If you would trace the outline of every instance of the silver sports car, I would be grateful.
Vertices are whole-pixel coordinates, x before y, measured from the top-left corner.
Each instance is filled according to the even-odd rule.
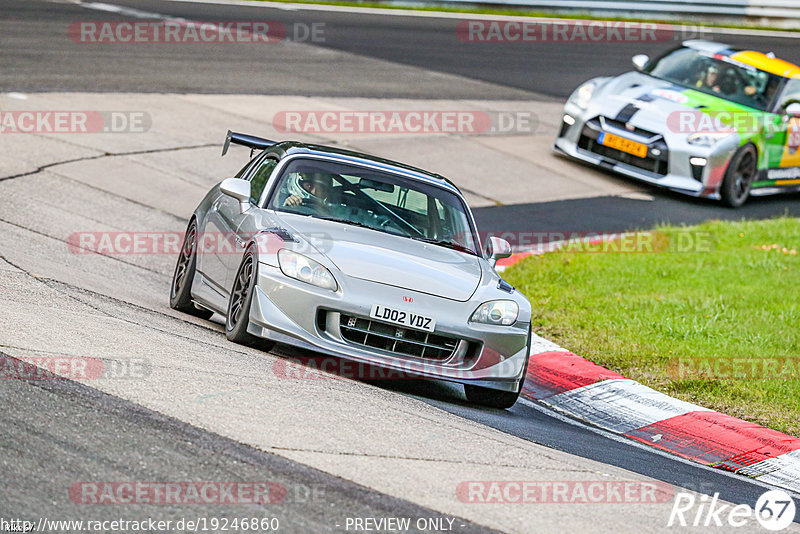
[[[275,142],[229,131],[223,155],[232,141],[259,151],[236,176],[222,181],[208,193],[192,215],[174,274],[170,298],[170,307],[207,319],[214,311],[226,317],[226,338],[238,343],[268,345],[279,342],[409,375],[463,383],[468,401],[504,409],[514,404],[522,388],[529,354],[531,306],[527,298],[501,279],[493,267],[498,259],[511,255],[508,242],[492,236],[482,250],[473,218],[460,191],[444,177],[398,163],[336,148],[290,142]]]

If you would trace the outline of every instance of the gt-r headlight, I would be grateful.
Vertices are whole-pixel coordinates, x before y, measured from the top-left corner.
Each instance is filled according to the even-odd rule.
[[[508,326],[514,323],[518,317],[519,308],[516,302],[508,300],[497,300],[484,303],[479,306],[472,315],[470,321],[477,323]]]
[[[330,271],[325,267],[316,261],[288,249],[281,249],[278,254],[278,260],[281,271],[287,276],[319,287],[333,291],[338,290],[338,284]]]
[[[732,134],[734,132],[696,132],[688,135],[687,142],[690,144],[698,146],[710,147],[714,145],[718,142]]]
[[[571,99],[571,102],[582,109],[586,109],[591,99],[594,90],[597,85],[593,82],[587,82],[582,85],[575,91],[574,95]]]

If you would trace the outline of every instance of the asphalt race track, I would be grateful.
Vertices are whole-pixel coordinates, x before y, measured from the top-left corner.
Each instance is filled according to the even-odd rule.
[[[680,31],[672,42],[552,43],[495,43],[489,47],[474,43],[470,47],[455,37],[457,22],[470,18],[466,14],[445,18],[390,16],[378,14],[332,12],[300,8],[269,9],[213,4],[190,4],[152,0],[119,0],[108,4],[132,7],[141,11],[201,21],[232,21],[265,18],[285,25],[325,23],[324,41],[314,46],[496,84],[501,96],[531,92],[559,99],[566,97],[581,82],[595,76],[621,73],[630,70],[630,57],[637,53],[656,54],[686,38],[701,37],[773,51],[778,57],[796,58],[800,47],[798,39],[720,34],[715,29],[699,35],[693,27]],[[100,91],[288,94],[280,79],[270,75],[286,61],[315,81],[333,80],[335,64],[322,69],[313,56],[298,58],[277,49],[264,51],[264,47],[216,47],[211,57],[204,49],[169,50],[169,58],[164,58],[163,47],[148,48],[134,64],[124,61],[131,53],[124,47],[87,49],[78,55],[52,49],[53,40],[63,34],[61,24],[82,15],[69,2],[50,4],[45,10],[40,2],[18,2],[15,10],[3,10],[9,19],[34,17],[42,30],[24,40],[26,67],[7,70],[15,55],[3,54],[4,86],[22,90],[77,91],[89,89]],[[394,86],[379,93],[355,79],[347,79],[347,83],[293,87],[290,94],[344,94],[360,96],[440,98],[437,85],[419,80],[398,80]],[[111,13],[85,12],[80,20],[115,20]],[[467,92],[460,86],[450,86],[447,96],[457,98]],[[372,73],[361,73],[363,81],[371,81]],[[13,30],[4,40],[16,37]]]
[[[285,27],[324,25],[324,42],[302,41],[306,48],[338,51],[386,64],[408,66],[409,70],[400,72],[374,68],[374,63],[351,65],[288,47],[260,47],[247,44],[178,47],[152,43],[133,51],[126,45],[97,46],[88,43],[63,49],[53,43],[63,38],[63,24],[83,20],[124,20],[131,18],[97,10],[76,10],[72,1],[48,3],[46,9],[38,2],[14,2],[14,11],[3,9],[7,21],[0,64],[3,73],[0,89],[8,91],[71,91],[302,95],[429,99],[484,99],[563,101],[578,84],[593,76],[615,74],[630,70],[630,57],[637,53],[655,54],[677,44],[683,37],[717,39],[734,45],[774,51],[779,57],[796,58],[800,53],[800,37],[786,38],[741,35],[713,29],[702,32],[693,26],[676,30],[674,42],[544,43],[465,43],[454,37],[461,15],[442,18],[332,12],[299,7],[274,9],[148,0],[121,0],[113,5],[130,7],[143,12],[200,21],[267,20],[281,22]],[[600,199],[567,203],[542,203],[525,212],[537,230],[557,230],[600,231],[648,227],[657,222],[693,223],[712,218],[766,217],[786,213],[797,214],[797,195],[751,201],[735,213],[710,202],[689,200],[650,187],[646,190],[657,199],[656,206],[647,202],[611,200],[623,213],[608,221],[608,203]],[[507,210],[475,211],[481,229],[508,229],[509,214],[521,209],[517,205]],[[461,84],[436,75],[460,76]],[[582,213],[578,224],[572,213]],[[360,68],[370,66],[367,76]],[[18,18],[21,24],[7,24]]]
[[[585,78],[628,70],[633,53],[657,53],[671,43],[464,43],[455,37],[459,16],[416,16],[283,4],[248,5],[146,0],[110,0],[106,3],[32,0],[0,0],[0,109],[145,109],[154,124],[146,134],[0,134],[0,354],[6,362],[34,361],[39,356],[91,357],[130,371],[93,380],[0,380],[0,518],[97,519],[279,517],[282,532],[367,531],[347,522],[355,518],[412,517],[412,531],[444,531],[436,525],[452,525],[452,531],[562,532],[566,531],[667,532],[671,504],[473,504],[456,497],[458,484],[469,480],[608,481],[660,481],[678,490],[715,494],[728,503],[754,505],[765,485],[649,450],[551,412],[528,400],[504,412],[468,406],[459,387],[417,380],[286,379],[276,370],[287,357],[306,359],[310,355],[283,347],[270,354],[226,342],[220,321],[203,321],[176,313],[166,306],[174,256],[75,254],[66,244],[75,231],[183,231],[192,209],[210,186],[239,169],[247,154],[242,148],[221,160],[218,151],[226,128],[277,136],[270,119],[276,111],[288,109],[431,109],[533,110],[539,123],[534,131],[469,137],[308,135],[309,140],[340,143],[461,176],[482,232],[614,231],[649,227],[659,222],[694,223],[710,219],[766,218],[786,213],[799,216],[798,195],[753,199],[739,211],[670,194],[564,160],[549,152],[562,100]],[[221,44],[178,46],[165,44],[101,45],[70,42],[66,30],[77,21],[151,20],[154,16],[204,21],[271,20],[292,28],[322,25],[325,41],[290,40],[279,45]],[[275,504],[101,506],[82,503],[72,487],[106,481],[272,481],[286,490]],[[736,33],[707,36],[800,61],[800,39]]]

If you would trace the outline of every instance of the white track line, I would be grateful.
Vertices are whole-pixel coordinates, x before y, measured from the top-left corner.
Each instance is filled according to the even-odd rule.
[[[114,13],[125,16],[142,19],[153,19],[160,20],[186,27],[194,25],[200,25],[216,31],[222,28],[216,24],[211,22],[193,21],[180,17],[176,17],[159,13],[143,11],[138,9],[118,5],[99,2],[88,2],[78,1],[78,5],[83,8],[106,12]],[[252,32],[243,32],[237,29],[237,34],[253,35]]]
[[[142,18],[147,19],[149,18],[162,19],[167,17],[161,14],[139,10],[138,9],[98,2],[81,2],[78,4],[82,7],[95,10],[109,12],[136,18]]]

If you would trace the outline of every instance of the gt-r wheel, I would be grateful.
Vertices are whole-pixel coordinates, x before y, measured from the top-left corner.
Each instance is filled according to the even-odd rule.
[[[170,308],[205,319],[211,318],[213,311],[197,308],[193,303],[190,291],[195,274],[196,262],[196,251],[197,223],[193,218],[187,229],[173,276],[170,295]]]
[[[522,381],[517,391],[513,392],[496,390],[474,385],[465,384],[464,389],[467,399],[472,403],[492,408],[505,409],[509,408],[515,404],[522,390]]]
[[[251,246],[245,253],[238,269],[230,295],[226,317],[226,336],[228,340],[241,344],[258,347],[269,351],[273,344],[250,334],[247,330],[258,265],[256,255]]]
[[[725,174],[720,191],[721,196],[724,203],[733,208],[737,208],[744,204],[749,195],[751,187],[757,172],[757,155],[755,147],[751,144],[746,144],[737,151],[731,160]]]

